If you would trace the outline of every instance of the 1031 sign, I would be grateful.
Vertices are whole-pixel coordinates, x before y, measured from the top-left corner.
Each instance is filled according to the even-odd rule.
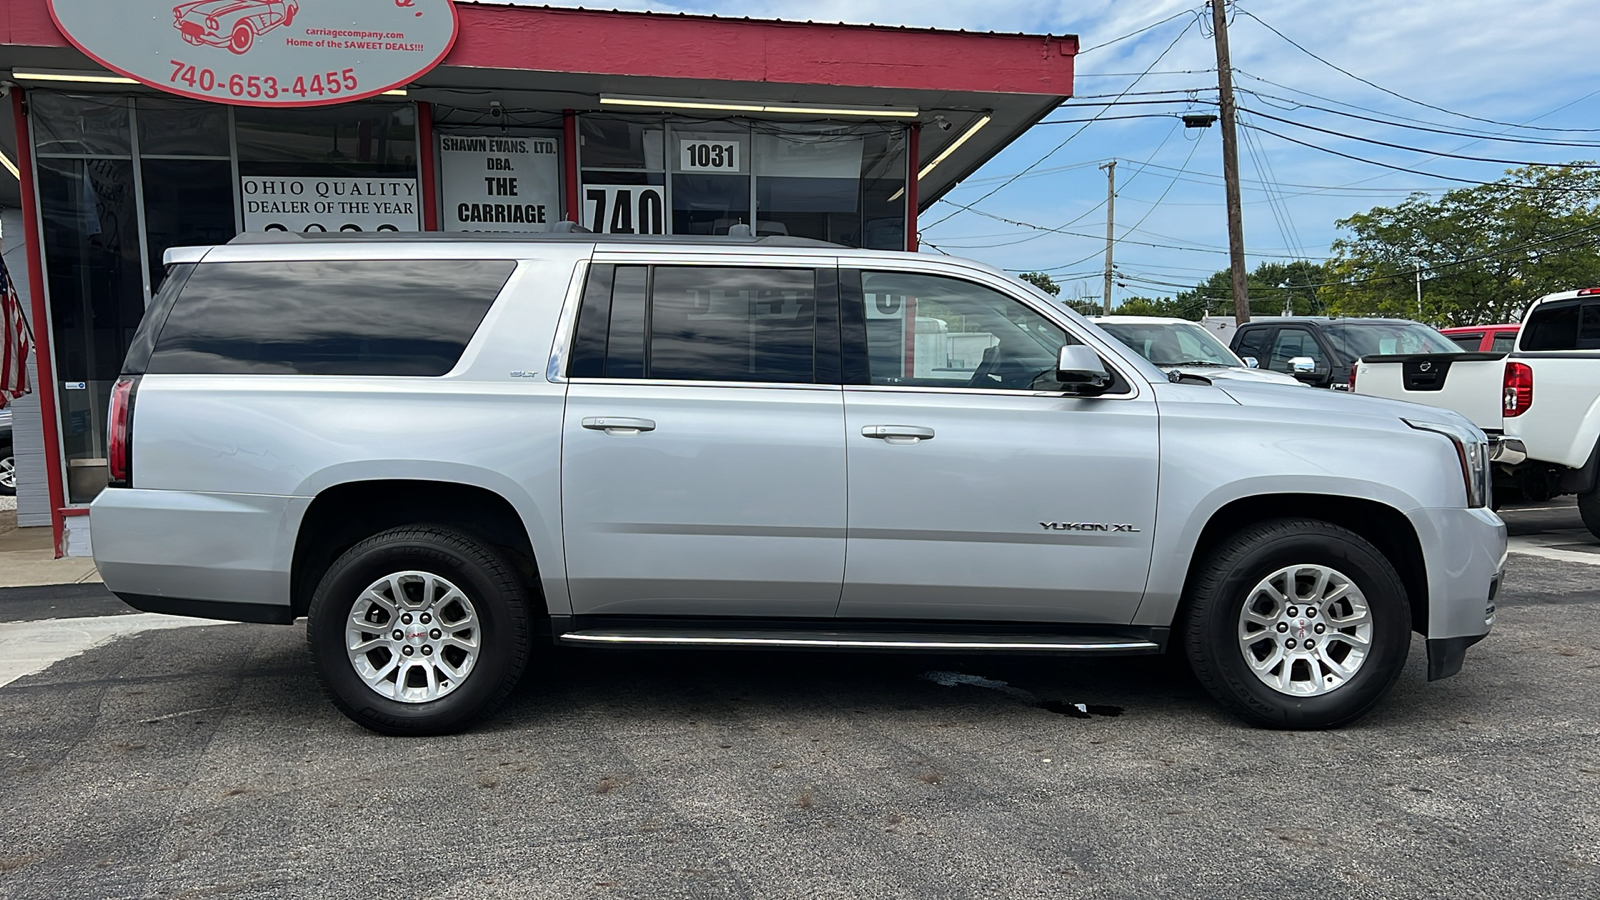
[[[622,234],[666,234],[664,190],[663,186],[641,185],[584,185],[585,222],[590,231],[597,233]]]
[[[680,140],[680,171],[716,171],[737,173],[741,170],[739,149],[740,145],[737,141]]]

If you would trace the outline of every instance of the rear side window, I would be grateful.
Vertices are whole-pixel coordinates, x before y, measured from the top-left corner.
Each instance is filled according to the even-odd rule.
[[[1544,304],[1533,312],[1524,328],[1520,348],[1524,351],[1560,351],[1580,349],[1587,350],[1600,349],[1600,302],[1562,302]]]
[[[1238,337],[1234,350],[1240,357],[1255,357],[1259,359],[1262,355],[1263,340],[1270,329],[1264,328],[1245,329]]]
[[[1481,344],[1484,333],[1454,333],[1445,335],[1464,350],[1469,351],[1477,351]]]
[[[509,260],[365,260],[355,261],[203,263],[193,269],[157,337],[147,370],[154,374],[267,374],[440,376],[452,369],[516,264]]]
[[[1511,332],[1503,331],[1494,333],[1491,348],[1492,352],[1505,353],[1512,351],[1515,347],[1517,339],[1517,332]]]
[[[580,377],[732,382],[811,383],[816,382],[817,274],[810,268],[679,266],[601,266],[592,266],[576,331],[569,376]]]

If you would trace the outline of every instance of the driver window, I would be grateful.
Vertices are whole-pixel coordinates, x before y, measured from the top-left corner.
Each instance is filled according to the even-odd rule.
[[[1016,299],[998,291],[954,278],[910,273],[862,271],[862,279],[871,384],[1031,391],[1040,376],[1053,376],[1060,346],[1079,342],[1069,338],[1063,330]]]
[[[1272,371],[1292,373],[1291,360],[1298,357],[1308,357],[1314,360],[1318,368],[1326,368],[1327,359],[1311,333],[1305,329],[1295,328],[1281,328],[1272,346],[1266,367]]]

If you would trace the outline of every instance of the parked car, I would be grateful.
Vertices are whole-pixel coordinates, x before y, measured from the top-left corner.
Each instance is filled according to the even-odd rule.
[[[1248,365],[1204,328],[1190,320],[1175,318],[1112,315],[1090,318],[1093,322],[1169,375],[1188,375],[1209,378],[1230,378],[1301,386],[1301,382],[1289,375],[1267,371]]]
[[[277,27],[291,25],[298,12],[299,0],[196,0],[173,7],[174,27],[179,30],[184,41],[190,44],[224,47],[234,54],[245,54],[252,48],[256,38]]]
[[[1489,352],[1508,353],[1515,347],[1519,324],[1506,324],[1452,327],[1440,329],[1441,333],[1456,343],[1464,350],[1471,352]]]
[[[1259,359],[1261,368],[1291,375],[1308,384],[1347,391],[1352,365],[1361,357],[1376,354],[1439,353],[1461,352],[1459,347],[1430,326],[1409,320],[1376,318],[1280,317],[1241,325],[1232,336],[1231,348],[1239,357]]]
[[[109,589],[140,610],[286,624],[304,615],[313,663],[338,708],[365,727],[394,735],[464,729],[505,698],[541,645],[799,648],[1089,655],[1184,653],[1213,697],[1247,723],[1282,728],[1336,727],[1370,711],[1399,677],[1414,630],[1425,636],[1430,680],[1452,675],[1493,623],[1506,546],[1504,524],[1486,507],[1484,434],[1450,411],[1231,380],[1175,382],[1101,329],[998,270],[952,258],[854,249],[783,237],[651,238],[587,235],[280,235],[242,235],[227,246],[167,250],[168,276],[145,314],[111,396],[108,487],[93,502],[95,562]]]
[[[1484,430],[1500,438],[1491,449],[1497,488],[1515,492],[1525,499],[1537,501],[1574,493],[1586,528],[1600,538],[1600,287],[1550,294],[1536,300],[1527,311],[1512,353],[1494,352],[1445,356],[1368,356],[1357,368],[1357,389],[1360,393],[1413,401],[1456,411],[1474,420]]]
[[[13,413],[8,404],[0,407],[0,495],[7,496],[15,495],[17,488],[13,435]]]

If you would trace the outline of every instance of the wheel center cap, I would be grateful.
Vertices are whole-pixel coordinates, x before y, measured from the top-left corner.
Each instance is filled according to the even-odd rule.
[[[1296,638],[1303,639],[1307,634],[1309,625],[1306,619],[1301,618],[1293,622],[1291,626],[1295,633]]]

